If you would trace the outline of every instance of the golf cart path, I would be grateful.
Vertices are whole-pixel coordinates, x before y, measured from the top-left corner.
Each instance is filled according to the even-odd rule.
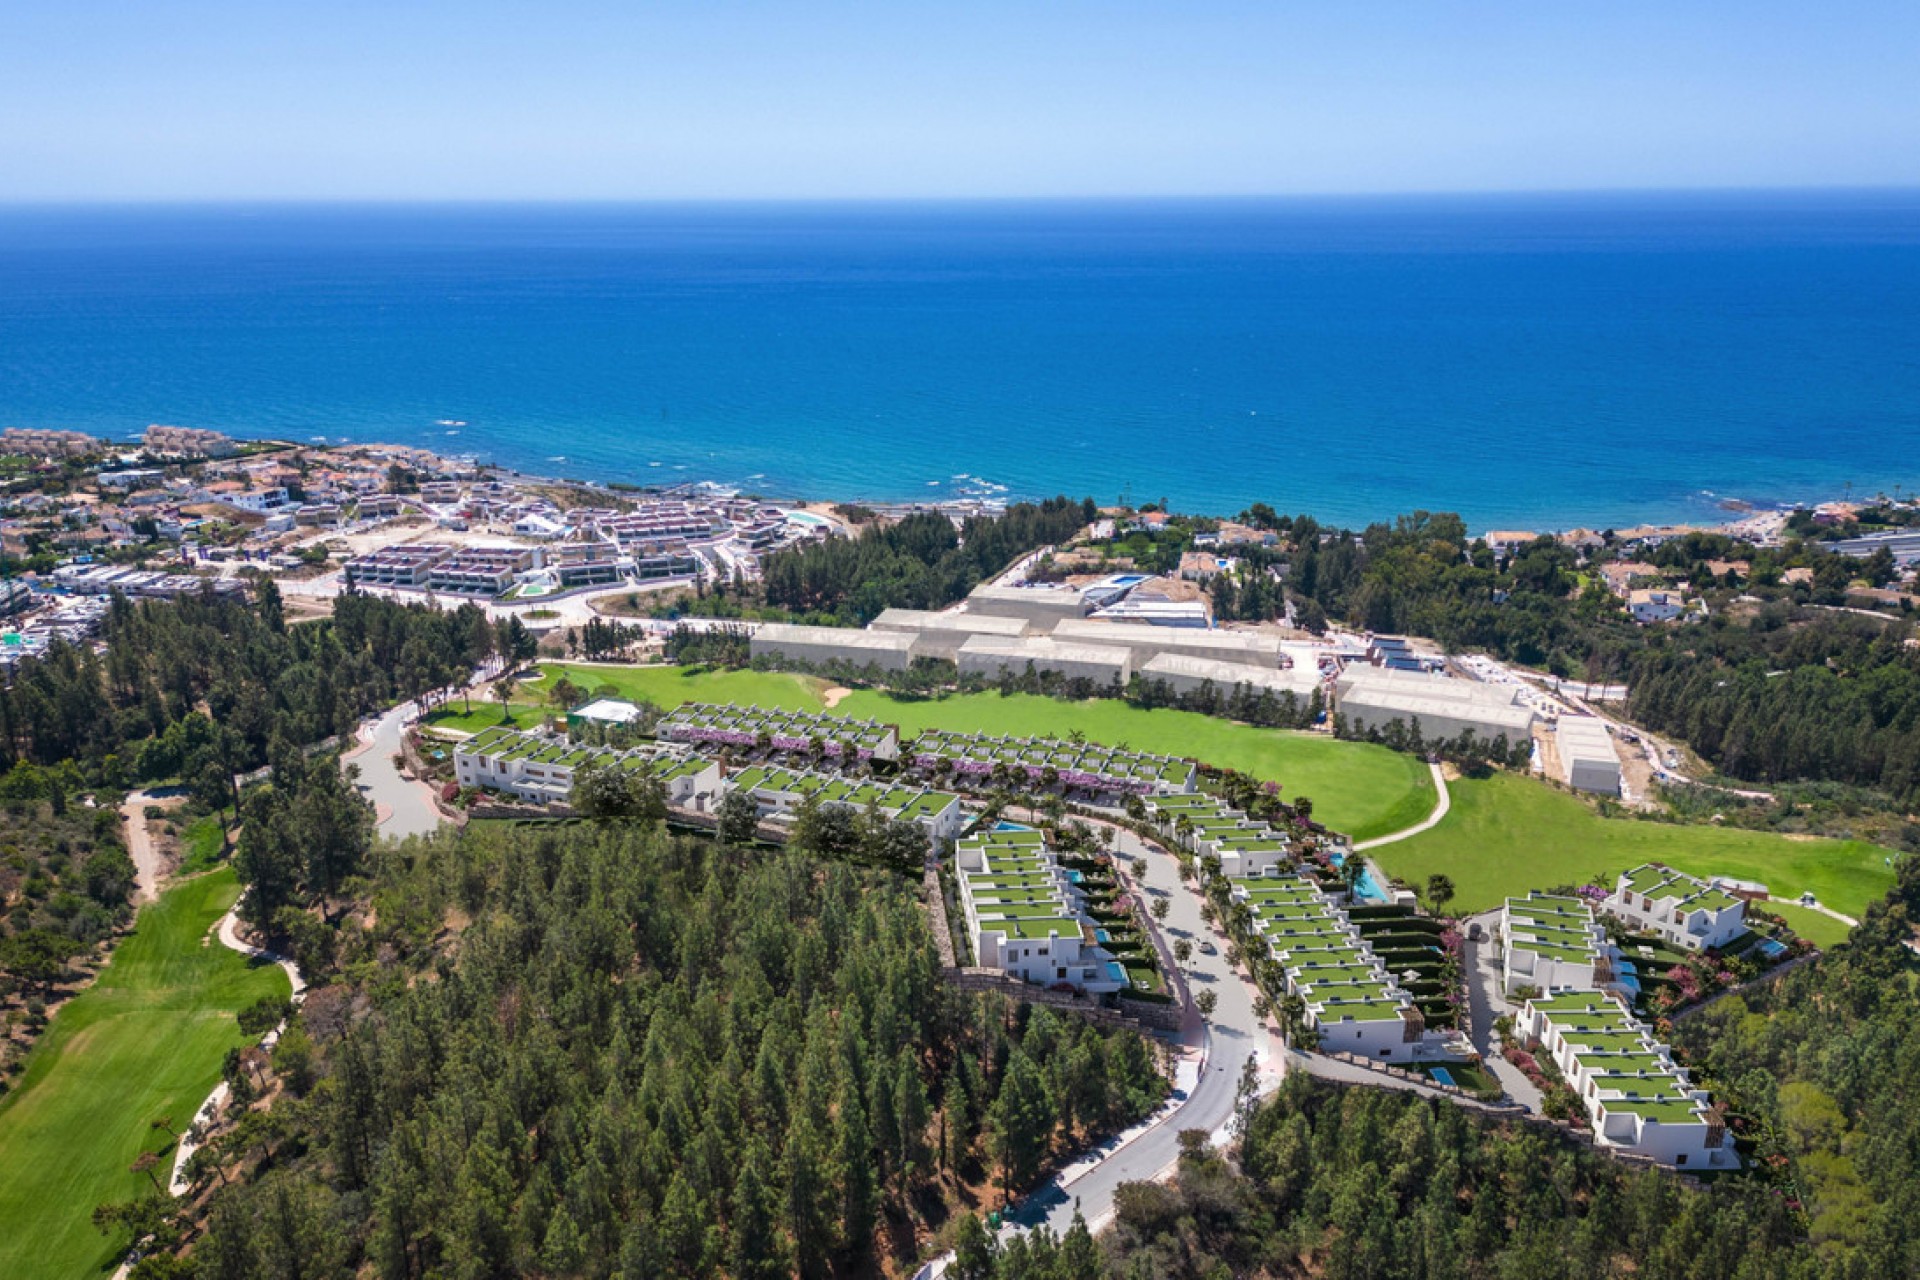
[[[1437,796],[1435,807],[1425,819],[1414,825],[1390,834],[1354,844],[1353,850],[1360,852],[1404,840],[1425,832],[1435,827],[1447,816],[1451,806],[1450,794],[1441,764],[1437,761],[1428,761],[1429,767]]]

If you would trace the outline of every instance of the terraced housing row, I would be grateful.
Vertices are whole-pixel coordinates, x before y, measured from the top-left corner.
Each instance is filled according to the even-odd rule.
[[[1598,1143],[1678,1168],[1733,1168],[1739,1166],[1719,1112],[1647,1026],[1629,1011],[1641,985],[1635,962],[1612,941],[1593,906],[1584,899],[1536,893],[1504,904],[1501,924],[1503,985],[1507,994],[1530,993],[1514,1023],[1519,1043],[1553,1061],[1580,1099]],[[1637,931],[1654,932],[1675,948],[1702,950],[1726,946],[1747,933],[1742,898],[1658,864],[1647,864],[1621,874],[1599,907]]]
[[[1085,897],[1072,872],[1062,868],[1040,832],[1027,830],[995,830],[966,837],[955,849],[955,868],[959,897],[976,963],[1033,984],[1064,985],[1096,995],[1130,987],[1130,977],[1116,956],[1101,946],[1101,932],[1085,911]]]

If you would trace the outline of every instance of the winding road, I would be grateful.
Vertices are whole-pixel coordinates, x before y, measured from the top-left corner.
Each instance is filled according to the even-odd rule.
[[[343,764],[354,764],[361,770],[357,788],[375,805],[378,817],[377,832],[379,836],[399,838],[430,834],[443,820],[434,802],[433,791],[428,784],[405,777],[392,761],[401,750],[405,726],[417,710],[412,702],[393,708],[360,732],[360,744],[341,756]]]

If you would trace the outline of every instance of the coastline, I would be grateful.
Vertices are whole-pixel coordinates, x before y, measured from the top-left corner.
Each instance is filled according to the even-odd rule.
[[[779,506],[848,505],[888,509],[938,509],[950,512],[991,511],[1023,501],[1039,501],[1058,494],[1005,491],[994,494],[880,496],[814,493],[755,488],[708,477],[691,476],[667,482],[533,472],[476,458],[473,454],[390,440],[351,440],[329,437],[323,442],[263,436],[246,438],[247,443],[279,445],[288,448],[337,448],[417,452],[450,462],[469,462],[483,475],[521,485],[568,488],[588,492],[609,500],[683,492],[748,495]],[[1857,492],[1810,497],[1800,501],[1752,500],[1713,493],[1713,509],[1671,519],[1646,518],[1612,524],[1568,516],[1565,523],[1534,522],[1533,530],[1545,534],[1657,528],[1725,533],[1751,539],[1764,527],[1778,527],[1795,509],[1816,509],[1845,502],[1868,503],[1875,495]],[[1364,522],[1346,526],[1357,530],[1372,522],[1388,521],[1405,512],[1381,510]],[[1225,510],[1189,510],[1175,505],[1183,514],[1229,518],[1239,513]],[[1469,530],[1478,533],[1501,526],[1468,518]],[[1304,514],[1334,525],[1310,507],[1282,514]],[[1090,495],[1068,492],[1065,496],[1078,498]]]

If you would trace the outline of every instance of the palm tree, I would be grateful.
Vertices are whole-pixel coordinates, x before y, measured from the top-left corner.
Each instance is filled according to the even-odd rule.
[[[1350,902],[1358,901],[1360,884],[1366,873],[1365,861],[1356,853],[1350,850],[1344,857],[1339,867],[1340,881]]]
[[[1450,877],[1442,873],[1437,873],[1429,876],[1426,885],[1426,895],[1430,907],[1436,915],[1441,914],[1446,906],[1455,896],[1456,888]]]

